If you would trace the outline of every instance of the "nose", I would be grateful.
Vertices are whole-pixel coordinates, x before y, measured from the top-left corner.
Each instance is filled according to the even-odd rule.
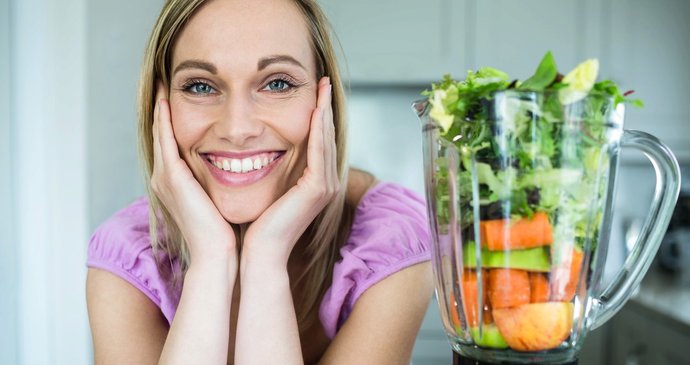
[[[264,127],[257,115],[255,106],[250,96],[239,93],[231,93],[228,97],[225,105],[223,109],[223,114],[220,119],[216,124],[216,133],[236,146],[243,146],[255,138],[263,133]]]

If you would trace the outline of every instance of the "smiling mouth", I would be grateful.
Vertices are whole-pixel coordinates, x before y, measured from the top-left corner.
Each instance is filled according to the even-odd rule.
[[[282,156],[283,152],[269,152],[267,153],[263,153],[252,156],[239,159],[235,158],[231,158],[208,154],[204,155],[205,158],[210,164],[219,169],[227,172],[238,173],[247,173],[264,169],[272,164],[277,159]]]

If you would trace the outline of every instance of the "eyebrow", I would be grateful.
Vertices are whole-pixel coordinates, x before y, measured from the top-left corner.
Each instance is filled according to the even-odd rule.
[[[175,69],[173,73],[174,74],[180,71],[185,69],[189,69],[193,68],[205,70],[213,74],[217,74],[217,70],[216,66],[211,63],[203,61],[197,60],[186,60],[179,64]]]
[[[257,66],[257,70],[260,71],[264,69],[270,65],[276,63],[288,63],[293,64],[305,70],[306,70],[304,66],[298,61],[294,58],[288,55],[275,55],[260,59]]]
[[[260,59],[257,65],[257,70],[260,71],[272,64],[279,63],[288,63],[293,64],[305,70],[305,67],[301,63],[291,56],[287,55],[274,55],[276,56],[271,56]],[[185,69],[200,69],[205,70],[213,74],[217,74],[217,67],[211,63],[199,60],[186,60],[179,64],[174,70],[173,74]]]

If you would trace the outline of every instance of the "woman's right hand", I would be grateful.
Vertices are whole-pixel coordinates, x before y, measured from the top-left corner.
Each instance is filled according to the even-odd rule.
[[[180,156],[172,125],[170,109],[165,86],[159,82],[156,98],[157,102],[154,110],[153,137],[154,157],[153,172],[151,178],[151,187],[158,198],[167,209],[177,224],[189,247],[190,254],[192,261],[202,261],[218,259],[231,260],[235,265],[237,261],[235,235],[231,226],[222,216],[209,196],[196,179],[187,164]]]

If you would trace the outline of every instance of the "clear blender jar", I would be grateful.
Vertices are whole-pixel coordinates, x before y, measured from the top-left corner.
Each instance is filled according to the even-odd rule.
[[[423,134],[425,181],[429,217],[433,239],[433,263],[437,299],[444,327],[453,350],[464,357],[487,363],[565,363],[575,361],[588,331],[601,325],[621,308],[647,271],[663,237],[679,192],[679,167],[673,154],[654,137],[643,132],[623,130],[624,109],[610,97],[587,97],[577,102],[559,106],[557,115],[546,115],[547,103],[560,103],[556,93],[508,90],[494,93],[475,114],[482,117],[461,122],[454,140],[441,139],[439,124],[429,116],[429,104],[425,99],[412,105],[422,122]],[[657,182],[653,203],[636,243],[614,281],[604,289],[600,285],[608,244],[618,157],[621,147],[632,147],[643,151],[656,169]]]

